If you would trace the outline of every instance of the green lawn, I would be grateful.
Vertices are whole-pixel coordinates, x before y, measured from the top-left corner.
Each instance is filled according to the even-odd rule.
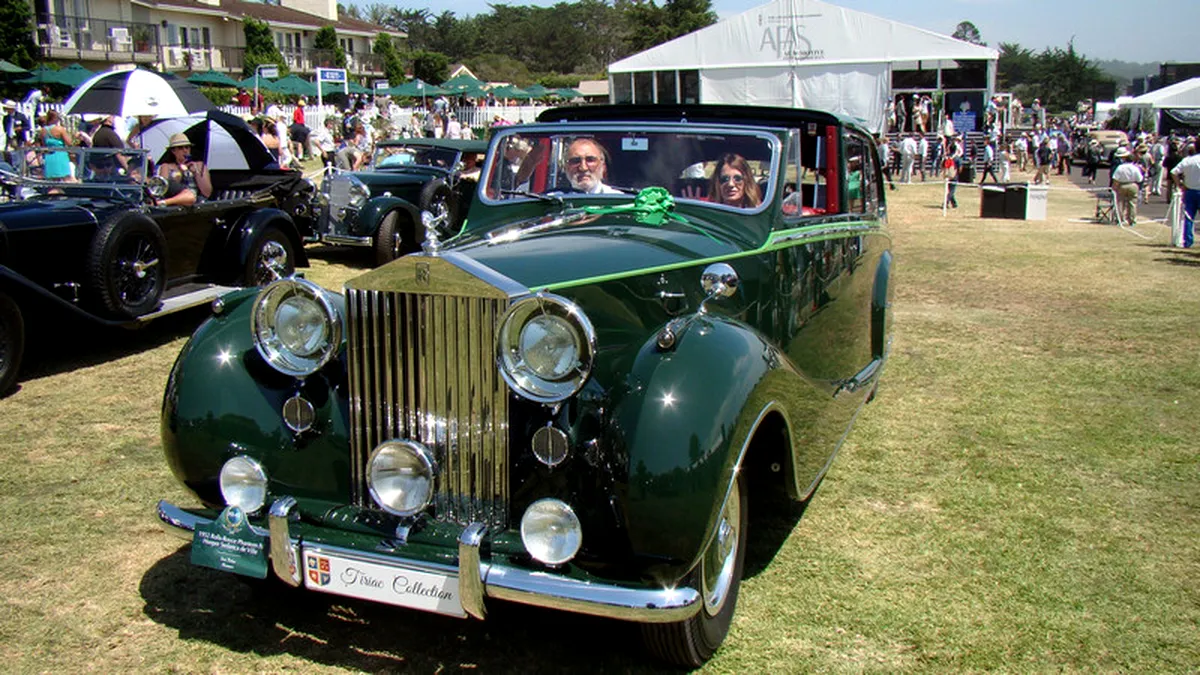
[[[1093,208],[1083,193],[1055,190],[1046,222],[979,220],[977,194],[963,189],[958,210],[942,218],[936,187],[904,186],[889,194],[896,261],[895,342],[877,401],[865,409],[829,475],[801,518],[778,518],[751,534],[774,539],[757,543],[730,638],[707,670],[734,673],[837,671],[1194,672],[1200,668],[1200,400],[1200,307],[1196,294],[1200,255],[1167,248],[1165,227],[1139,224],[1148,241],[1111,227],[1075,221]],[[327,671],[636,672],[653,669],[630,625],[494,603],[490,622],[461,621],[313,594],[279,593],[189,565],[187,547],[160,532],[152,511],[157,499],[186,500],[164,463],[158,439],[159,406],[167,372],[202,310],[131,333],[108,334],[74,326],[57,327],[38,340],[44,360],[28,369],[20,391],[0,402],[0,451],[8,463],[0,478],[0,602],[0,654],[6,671],[190,672]],[[335,288],[359,271],[367,256],[316,250],[309,278]]]

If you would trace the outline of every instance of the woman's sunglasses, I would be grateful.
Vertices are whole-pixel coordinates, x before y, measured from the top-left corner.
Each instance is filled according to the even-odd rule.
[[[726,184],[732,181],[737,184],[742,184],[744,181],[744,177],[739,174],[737,175],[724,175],[720,176],[719,181],[722,184]]]

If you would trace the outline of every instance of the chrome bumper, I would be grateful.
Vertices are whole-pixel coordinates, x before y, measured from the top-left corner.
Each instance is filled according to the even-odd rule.
[[[486,614],[484,598],[492,598],[553,609],[642,623],[668,623],[686,620],[695,614],[701,606],[699,593],[695,589],[683,587],[651,590],[593,583],[481,560],[480,548],[487,535],[486,526],[475,522],[463,530],[459,540],[459,589],[464,612],[481,620]],[[302,580],[299,566],[301,541],[290,534],[290,523],[298,517],[295,499],[284,496],[273,503],[269,511],[267,531],[255,528],[258,533],[269,537],[271,566],[277,577],[293,586],[301,586]],[[165,501],[159,501],[156,512],[164,530],[190,542],[197,525],[210,523],[211,519],[195,515]],[[355,555],[381,565],[390,566],[398,562],[394,557],[356,550]],[[408,566],[415,561],[402,561]]]

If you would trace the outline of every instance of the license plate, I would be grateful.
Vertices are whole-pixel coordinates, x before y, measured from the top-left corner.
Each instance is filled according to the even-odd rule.
[[[323,549],[310,549],[305,546],[303,550],[304,582],[306,587],[313,590],[460,617],[466,617],[460,600],[457,574],[443,573],[401,564],[382,564],[330,553]]]

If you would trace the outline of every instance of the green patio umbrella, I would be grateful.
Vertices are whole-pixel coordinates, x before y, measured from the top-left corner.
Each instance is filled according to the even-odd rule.
[[[509,98],[527,100],[533,97],[528,92],[512,85],[506,85],[492,90],[492,94],[498,98]]]
[[[582,93],[575,89],[571,88],[560,88],[553,91],[556,95],[564,99],[569,100],[582,97]]]
[[[252,75],[236,83],[236,86],[249,90],[253,90],[255,86],[255,77]],[[268,90],[273,91],[274,82],[268,78],[258,77],[258,86],[261,92],[262,91]]]
[[[449,92],[460,92],[469,88],[481,88],[486,86],[486,83],[466,73],[463,73],[444,82],[439,86],[443,89]]]
[[[350,94],[370,94],[374,93],[373,90],[358,83],[352,81],[346,86]]]
[[[457,88],[452,92],[459,96],[463,96],[473,98],[481,98],[487,95],[487,91],[481,83],[480,85],[468,85],[464,87]],[[443,84],[442,88],[446,88]]]
[[[30,84],[35,85],[52,84],[73,87],[77,85],[69,85],[61,79],[60,71],[46,67],[45,65],[40,65],[28,74],[29,76],[15,81],[20,84]]]
[[[553,90],[547,88],[540,84],[536,83],[531,86],[524,89],[525,92],[532,98],[540,99],[554,94]]]
[[[10,76],[15,76],[20,75],[24,76],[29,74],[29,71],[6,60],[0,58],[0,74]]]
[[[76,63],[58,71],[58,78],[61,83],[74,89],[88,80],[96,74],[77,63]]]
[[[317,92],[316,85],[293,74],[276,81],[272,87],[272,91],[292,96],[315,96]]]
[[[189,82],[199,85],[203,85],[235,88],[241,86],[245,86],[223,73],[211,69],[205,72],[193,74],[187,78]],[[249,86],[253,87],[253,78],[251,78],[251,82]],[[260,80],[260,89],[262,88]]]

